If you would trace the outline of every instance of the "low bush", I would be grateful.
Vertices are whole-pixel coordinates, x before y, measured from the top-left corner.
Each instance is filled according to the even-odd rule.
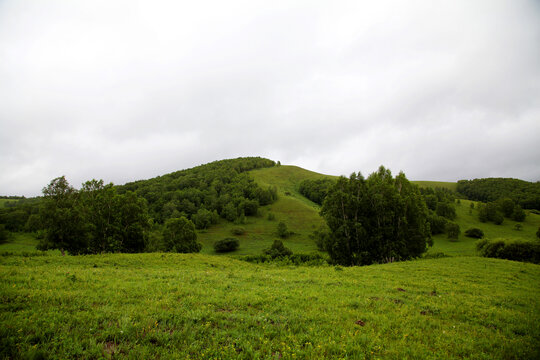
[[[239,246],[239,240],[235,238],[225,238],[214,243],[214,248],[215,252],[220,253],[231,252],[237,250]]]
[[[448,239],[450,239],[450,241],[457,241],[460,233],[460,228],[458,224],[453,222],[448,222],[446,225],[446,230]]]
[[[540,242],[536,241],[527,241],[503,239],[490,240],[484,239],[477,242],[476,246],[481,255],[485,257],[497,258],[511,260],[527,262],[531,262],[536,264],[540,264]]]
[[[272,258],[271,256],[262,254],[264,255],[251,255],[242,257],[241,259],[248,262],[255,263],[275,263],[281,265],[291,265],[318,266],[327,265],[328,263],[327,259],[323,255],[317,254],[294,254],[277,258]]]
[[[280,240],[274,240],[274,241],[271,247],[263,251],[263,255],[267,255],[271,257],[273,259],[293,255],[293,253],[291,250],[284,246],[283,242]]]
[[[231,231],[232,234],[235,235],[242,235],[246,233],[244,232],[246,232],[244,228],[239,227],[237,228],[233,228]]]
[[[464,234],[468,237],[480,239],[484,237],[484,234],[482,230],[478,228],[471,228],[467,230],[466,230]]]

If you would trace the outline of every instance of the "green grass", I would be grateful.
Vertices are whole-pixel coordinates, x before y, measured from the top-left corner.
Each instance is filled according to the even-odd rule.
[[[451,256],[472,256],[477,255],[475,247],[476,239],[466,237],[464,233],[467,229],[475,227],[483,230],[486,238],[491,239],[501,238],[514,239],[533,241],[536,239],[536,232],[540,226],[540,215],[528,213],[525,221],[521,223],[524,228],[520,231],[515,230],[515,226],[518,222],[505,218],[501,225],[496,225],[490,222],[482,223],[478,220],[478,213],[477,211],[478,203],[474,202],[475,208],[471,210],[470,205],[473,201],[465,200],[460,200],[460,204],[455,205],[457,216],[455,221],[460,227],[461,233],[457,242],[453,242],[447,239],[446,233],[434,236],[434,246],[427,252],[430,253],[442,252]]]
[[[448,189],[452,191],[456,191],[457,189],[457,182],[451,182],[431,181],[410,181],[413,183],[421,187],[428,188],[444,188]]]
[[[36,246],[38,242],[34,234],[30,233],[10,233],[9,237],[8,242],[0,245],[0,252],[36,252]]]
[[[272,358],[294,359],[339,358],[359,359],[366,358],[410,359],[426,358],[531,359],[539,357],[540,325],[540,266],[502,260],[464,257],[436,259],[351,268],[315,267],[288,267],[249,264],[225,256],[157,254],[82,256],[0,257],[0,348],[5,359],[43,355],[53,359],[78,358],[150,358],[237,359]]]
[[[255,170],[250,173],[258,184],[264,187],[273,186],[277,187],[279,198],[274,204],[260,208],[260,217],[248,217],[245,224],[236,225],[225,221],[204,231],[199,231],[198,238],[203,244],[202,253],[213,254],[213,242],[228,237],[237,237],[240,241],[239,251],[234,252],[235,255],[260,254],[262,250],[269,247],[277,237],[276,230],[279,221],[284,221],[290,231],[295,234],[284,240],[284,244],[295,252],[314,252],[318,250],[309,236],[313,231],[325,223],[319,215],[319,206],[302,196],[298,191],[298,185],[302,180],[320,178],[326,176],[294,166],[282,166]],[[246,234],[239,236],[233,236],[231,230],[239,227],[245,228]],[[267,219],[268,213],[274,214],[275,220],[271,221]]]

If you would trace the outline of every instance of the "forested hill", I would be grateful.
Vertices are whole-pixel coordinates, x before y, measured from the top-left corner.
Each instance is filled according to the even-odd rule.
[[[540,210],[540,182],[529,182],[522,180],[511,178],[483,178],[471,180],[459,180],[457,186],[457,192],[461,193],[471,200],[486,202],[492,202],[500,199],[507,198],[511,199],[525,209],[535,209]]]
[[[208,227],[218,215],[232,222],[242,216],[256,215],[259,205],[266,205],[272,203],[277,197],[275,189],[259,187],[246,172],[251,170],[276,166],[275,161],[258,157],[246,157],[240,158],[216,161],[189,169],[178,171],[151,179],[132,182],[118,187],[119,193],[132,191],[148,200],[149,215],[155,222],[162,223],[169,218],[183,215],[193,220],[197,227],[202,228]]]

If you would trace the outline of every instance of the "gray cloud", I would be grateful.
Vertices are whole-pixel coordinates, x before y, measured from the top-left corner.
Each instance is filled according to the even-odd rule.
[[[464,178],[506,176],[540,181],[540,151],[537,145],[540,127],[540,5],[535,1],[380,1],[368,4],[355,1],[334,2],[318,1],[273,2],[253,1],[218,2],[130,1],[4,1],[0,5],[0,194],[36,195],[53,178],[64,174],[75,186],[92,177],[118,183],[155,176],[222,158],[259,155],[329,174],[370,173],[382,163],[396,172],[402,169],[410,179],[452,181]]]

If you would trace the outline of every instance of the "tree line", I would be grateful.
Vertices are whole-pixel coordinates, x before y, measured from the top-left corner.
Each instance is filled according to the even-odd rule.
[[[522,180],[510,178],[481,178],[483,179],[465,180],[460,180],[457,184],[457,192],[464,195],[471,200],[485,202],[494,202],[506,198],[510,199],[516,204],[525,209],[533,209],[540,210],[540,182],[529,182]]]

